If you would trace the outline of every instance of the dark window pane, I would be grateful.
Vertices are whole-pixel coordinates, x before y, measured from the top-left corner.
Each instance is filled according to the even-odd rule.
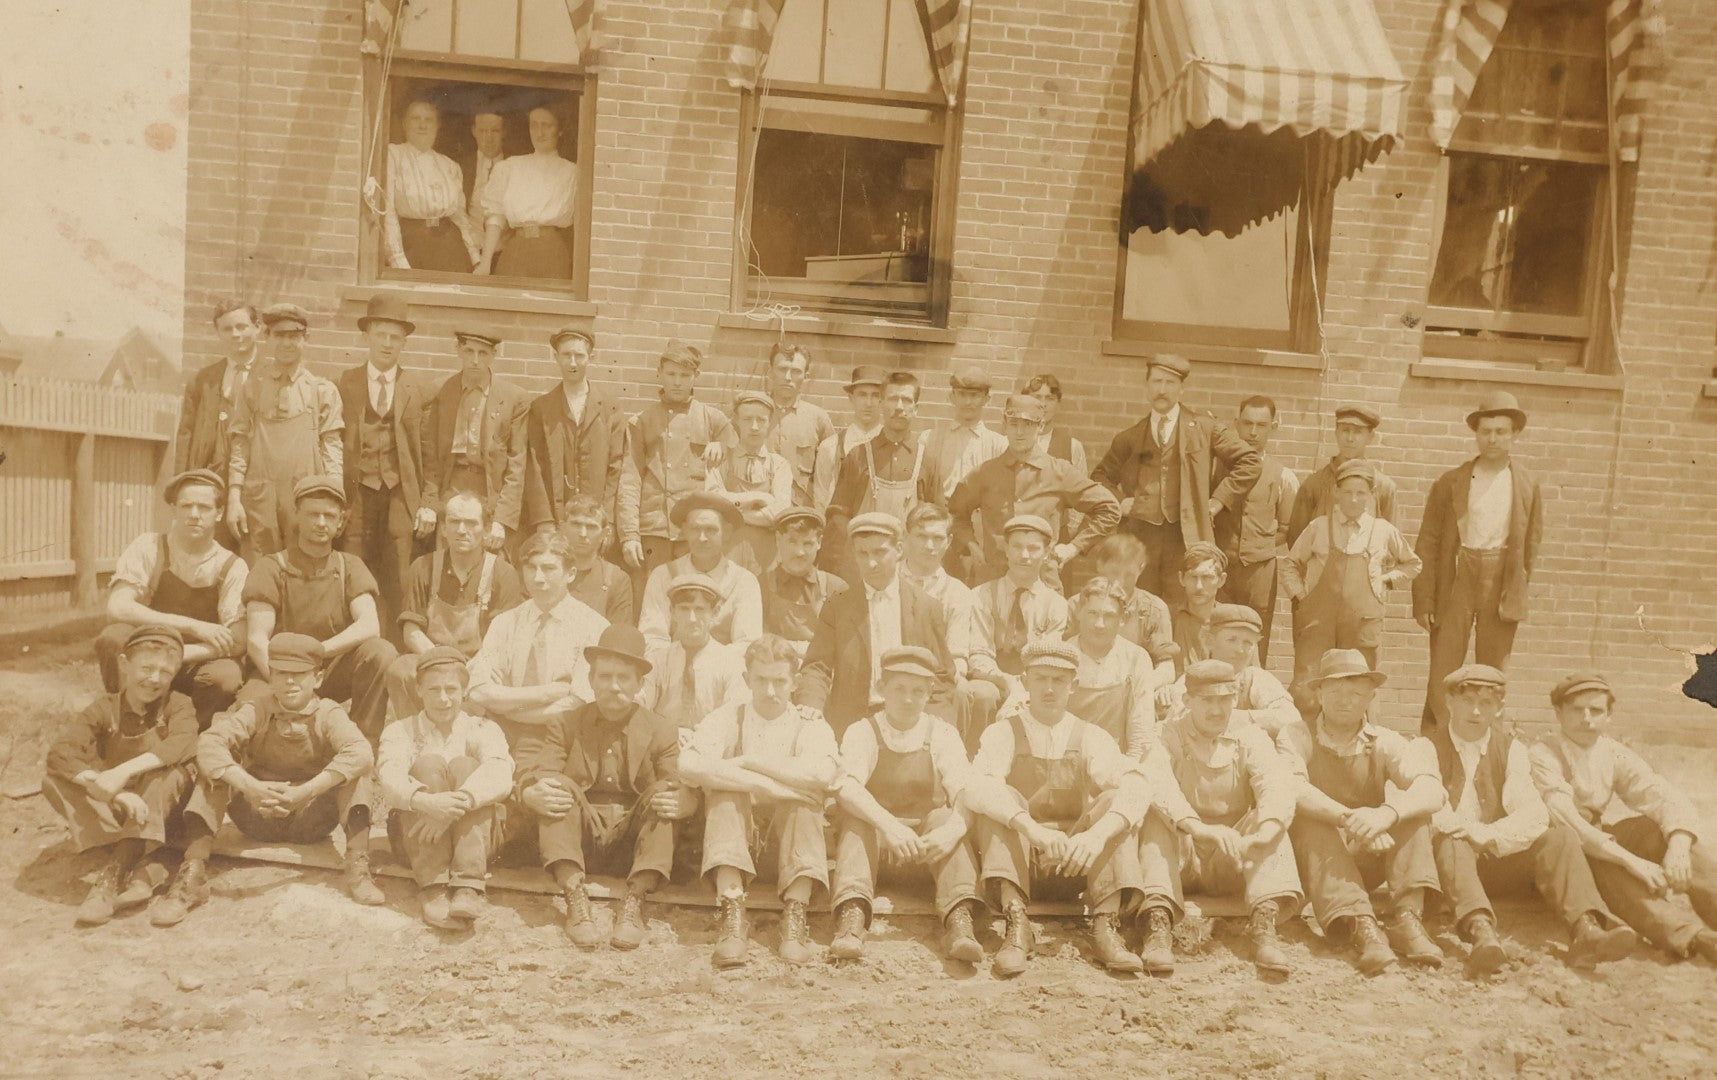
[[[1603,149],[1603,130],[1607,121],[1604,60],[1605,38],[1601,5],[1593,0],[1515,0],[1494,49],[1481,72],[1456,135],[1459,143],[1586,152]]]

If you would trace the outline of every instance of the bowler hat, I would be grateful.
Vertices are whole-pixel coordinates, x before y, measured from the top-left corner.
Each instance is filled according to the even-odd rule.
[[[365,315],[356,320],[359,331],[367,330],[370,323],[380,320],[392,322],[402,325],[408,335],[414,332],[416,327],[409,317],[408,303],[403,298],[393,294],[377,293],[370,297]]]
[[[700,491],[694,491],[682,497],[672,505],[669,515],[670,523],[676,528],[682,527],[690,513],[703,509],[713,510],[720,514],[726,526],[730,528],[736,527],[743,521],[739,511],[730,500],[717,493]]]
[[[1362,653],[1355,649],[1330,649],[1318,660],[1309,683],[1313,689],[1320,687],[1324,682],[1343,679],[1360,679],[1368,681],[1373,688],[1383,685],[1387,678],[1384,673],[1372,669]]]
[[[597,644],[584,647],[583,652],[587,663],[592,664],[599,657],[605,656],[620,659],[631,663],[641,675],[649,673],[653,666],[645,656],[646,644],[642,633],[635,627],[622,623],[611,623],[602,633]]]
[[[325,649],[321,641],[309,635],[284,631],[269,638],[267,649],[270,669],[285,672],[300,672],[316,670],[322,666],[326,658]]]
[[[859,365],[854,368],[849,382],[842,388],[849,393],[860,385],[871,385],[879,388],[885,385],[887,376],[885,371],[880,367],[872,365]]]
[[[1482,419],[1495,416],[1508,416],[1512,421],[1516,432],[1522,431],[1527,424],[1527,416],[1512,393],[1500,390],[1487,393],[1481,399],[1476,409],[1468,414],[1466,418],[1467,427],[1475,430]]]

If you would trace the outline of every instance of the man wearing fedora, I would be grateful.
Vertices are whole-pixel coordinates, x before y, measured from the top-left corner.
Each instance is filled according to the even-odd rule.
[[[1427,731],[1444,719],[1443,678],[1467,661],[1470,640],[1475,662],[1506,669],[1518,625],[1527,614],[1529,584],[1543,530],[1543,508],[1537,480],[1512,459],[1512,445],[1528,420],[1511,393],[1498,391],[1487,394],[1466,420],[1476,439],[1478,456],[1439,476],[1430,490],[1415,548],[1425,567],[1413,586],[1413,616],[1430,633],[1430,663],[1422,727]]]
[[[613,515],[622,481],[623,460],[627,450],[627,419],[612,395],[589,379],[587,371],[596,351],[593,333],[573,325],[556,331],[549,340],[562,381],[530,403],[526,423],[526,456],[520,526],[526,533],[565,524],[568,502],[581,495],[597,498],[608,514]]]
[[[727,541],[742,521],[738,510],[723,495],[699,490],[677,499],[664,524],[673,528],[687,548],[684,554],[652,569],[640,601],[638,625],[652,649],[666,647],[671,639],[670,585],[676,579],[697,573],[709,579],[720,593],[710,633],[717,641],[742,648],[763,634],[762,596],[757,576],[727,557]]]
[[[494,375],[493,367],[502,340],[497,330],[473,325],[454,331],[461,370],[445,380],[427,404],[423,430],[420,520],[434,520],[450,496],[467,491],[481,500],[487,525],[482,545],[490,552],[498,552],[519,527],[524,495],[529,397],[523,390]]]
[[[825,512],[834,494],[842,464],[850,451],[872,439],[881,432],[883,389],[888,374],[879,366],[861,365],[854,368],[848,383],[843,387],[853,411],[853,420],[847,426],[825,437],[817,447],[812,482],[813,506]]]
[[[579,948],[592,949],[603,941],[584,882],[587,872],[600,868],[625,874],[628,892],[607,939],[612,947],[628,951],[640,945],[646,932],[643,904],[649,894],[666,882],[674,861],[674,822],[694,812],[697,798],[679,784],[680,739],[673,723],[634,700],[653,665],[644,656],[644,638],[637,629],[623,624],[607,626],[597,643],[584,648],[594,700],[546,725],[541,738],[517,755],[517,799],[536,819],[537,841],[543,864],[564,894],[567,908],[566,933]]]
[[[344,471],[349,516],[341,548],[360,557],[375,576],[381,590],[380,614],[384,636],[397,637],[397,621],[416,535],[429,535],[434,526],[433,510],[425,513],[421,493],[421,421],[426,395],[416,379],[399,364],[406,341],[415,328],[403,298],[381,292],[371,297],[365,315],[356,321],[369,350],[367,363],[344,370],[337,382],[343,403]]]

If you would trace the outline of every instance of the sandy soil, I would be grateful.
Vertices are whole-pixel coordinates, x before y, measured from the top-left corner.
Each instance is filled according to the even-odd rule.
[[[789,969],[767,952],[775,919],[756,916],[752,965],[737,973],[713,973],[707,960],[714,930],[709,912],[652,906],[650,940],[638,953],[576,953],[561,933],[558,907],[546,897],[496,892],[474,935],[442,936],[419,923],[407,883],[385,880],[390,906],[364,910],[342,896],[331,873],[217,861],[214,899],[179,927],[160,932],[136,914],[92,930],[73,930],[70,917],[96,862],[64,853],[61,830],[39,796],[0,800],[0,1077],[339,1078],[698,1077],[771,1075],[1073,1077],[1144,1071],[1160,1076],[1361,1077],[1406,1076],[1717,1077],[1717,971],[1645,951],[1586,975],[1561,964],[1561,929],[1530,907],[1505,907],[1502,921],[1519,961],[1491,985],[1464,981],[1455,958],[1441,972],[1392,972],[1367,982],[1310,930],[1292,932],[1293,977],[1277,985],[1258,981],[1234,924],[1182,928],[1189,949],[1172,980],[1113,979],[1091,966],[1077,922],[1049,920],[1029,972],[1011,983],[939,960],[928,921],[880,919],[865,962]],[[45,730],[96,690],[92,668],[51,649],[0,668],[0,792],[28,790],[38,775]],[[1657,746],[1649,754],[1699,793],[1707,817],[1717,819],[1717,752]],[[828,942],[827,915],[813,918],[813,938]],[[1458,949],[1445,925],[1439,936],[1451,955]]]

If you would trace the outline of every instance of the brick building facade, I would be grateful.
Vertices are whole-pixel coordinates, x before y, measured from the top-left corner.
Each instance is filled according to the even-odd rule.
[[[1441,154],[1430,138],[1432,71],[1444,5],[1440,0],[1375,0],[1381,24],[1408,86],[1400,144],[1336,190],[1322,275],[1327,363],[1317,349],[1187,350],[1197,362],[1187,401],[1227,420],[1245,394],[1271,393],[1283,410],[1274,450],[1303,476],[1332,452],[1330,409],[1345,400],[1369,402],[1386,417],[1373,453],[1402,485],[1401,527],[1412,538],[1432,479],[1473,452],[1463,416],[1486,389],[1511,389],[1532,417],[1516,453],[1543,481],[1548,528],[1511,669],[1520,719],[1547,722],[1546,688],[1565,672],[1596,665],[1618,682],[1627,720],[1666,737],[1710,741],[1710,712],[1678,695],[1684,657],[1662,646],[1717,638],[1704,614],[1716,606],[1717,397],[1708,396],[1717,331],[1717,177],[1709,162],[1717,131],[1717,8],[1700,0],[1666,0],[1667,75],[1647,110],[1641,159],[1614,176],[1621,209],[1619,359],[1573,367],[1461,363],[1428,356],[1425,321],[1442,195]],[[1003,388],[1038,370],[1056,373],[1068,390],[1067,418],[1095,453],[1145,409],[1141,386],[1149,345],[1117,336],[1117,253],[1138,31],[1138,0],[976,0],[962,100],[956,112],[947,314],[930,324],[833,315],[788,317],[785,331],[814,351],[811,396],[843,415],[838,377],[858,362],[908,368],[926,377],[925,415],[947,415],[946,370],[960,361],[987,364]],[[675,335],[707,349],[701,393],[717,400],[757,381],[780,322],[736,310],[734,238],[744,97],[725,82],[719,35],[725,0],[678,4],[601,0],[606,45],[584,114],[589,119],[588,295],[405,283],[420,328],[408,345],[408,366],[454,370],[453,325],[475,316],[505,332],[497,371],[541,390],[555,378],[546,333],[570,321],[594,328],[599,347],[592,373],[637,406],[648,398],[657,349]],[[361,198],[362,150],[379,83],[360,0],[193,0],[185,341],[188,364],[217,356],[206,304],[216,295],[299,302],[321,317],[309,340],[312,362],[329,369],[362,359],[354,319],[375,287]],[[1403,597],[1394,602],[1382,657],[1388,718],[1407,727],[1418,718],[1427,648]]]

